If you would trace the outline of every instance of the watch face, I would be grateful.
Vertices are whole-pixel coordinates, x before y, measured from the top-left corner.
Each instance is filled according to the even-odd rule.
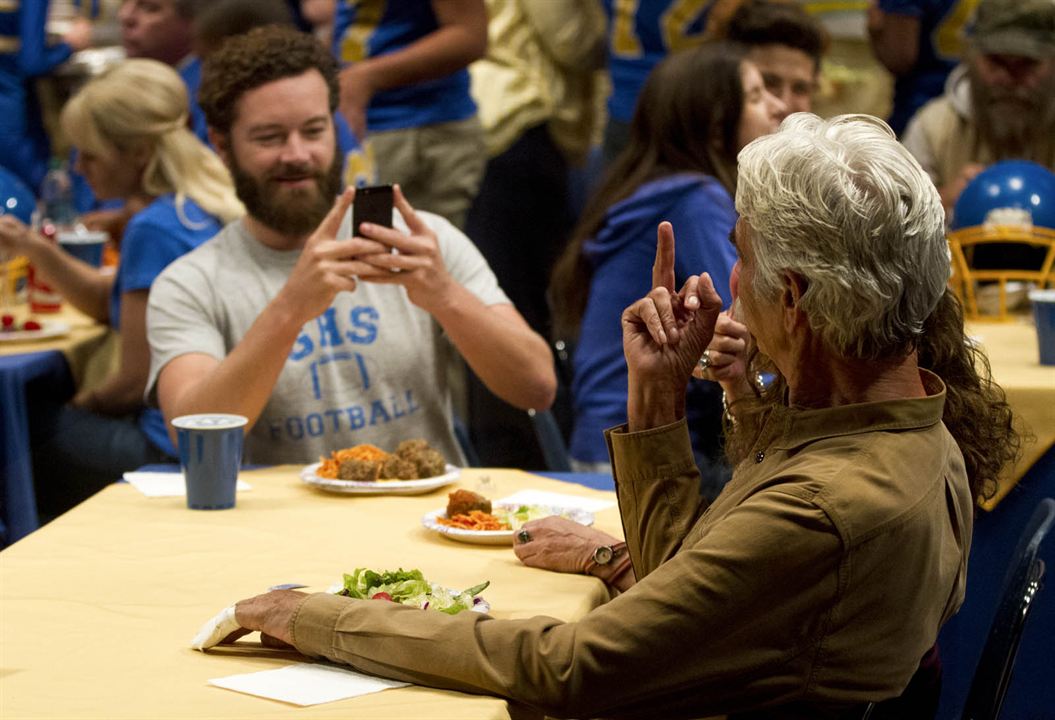
[[[605,565],[611,562],[614,554],[613,549],[609,546],[599,546],[594,552],[593,559],[599,565]]]

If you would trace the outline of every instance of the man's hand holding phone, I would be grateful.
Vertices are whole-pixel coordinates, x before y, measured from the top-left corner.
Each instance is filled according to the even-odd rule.
[[[353,209],[354,235],[378,242],[396,251],[359,256],[359,264],[367,267],[357,275],[361,281],[382,284],[398,284],[404,287],[413,303],[433,314],[446,302],[455,283],[448,273],[438,246],[436,234],[421,220],[404,196],[397,184],[391,188],[393,202],[407,226],[410,235],[391,227],[390,214],[388,227],[372,222],[360,222]]]

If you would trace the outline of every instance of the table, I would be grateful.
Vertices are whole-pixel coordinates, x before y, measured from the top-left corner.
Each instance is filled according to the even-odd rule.
[[[304,709],[208,686],[207,679],[285,666],[300,656],[272,651],[202,654],[189,648],[189,641],[200,626],[223,607],[281,582],[301,582],[321,590],[358,566],[386,569],[418,567],[434,582],[459,588],[491,580],[485,594],[495,617],[512,618],[545,614],[572,621],[609,599],[604,585],[596,578],[537,570],[521,565],[509,547],[467,546],[430,533],[419,524],[423,514],[444,505],[451,487],[417,497],[374,497],[325,494],[298,481],[296,468],[288,466],[242,472],[253,490],[239,494],[237,508],[226,511],[187,511],[182,498],[145,498],[127,483],[115,484],[0,554],[0,604],[4,629],[0,639],[0,717],[10,720],[25,718],[349,718],[510,718],[505,700],[416,687],[399,689]],[[473,489],[482,475],[490,477],[494,499],[528,488],[614,500],[614,494],[512,470],[466,469],[457,486]],[[597,513],[596,526],[621,538],[623,534],[616,508]]]
[[[0,499],[0,547],[18,540],[38,527],[32,472],[27,411],[27,386],[31,383],[45,383],[56,392],[64,391],[70,395],[76,387],[96,385],[109,374],[118,355],[116,333],[69,306],[65,306],[60,313],[48,315],[46,319],[66,322],[72,329],[67,336],[35,342],[0,343]]]
[[[971,322],[967,324],[967,334],[983,345],[990,362],[994,378],[1007,394],[1008,401],[1017,416],[1019,429],[1029,431],[1035,438],[1035,442],[1025,444],[1018,462],[1004,472],[994,497],[982,504],[983,508],[990,511],[997,506],[1026,474],[1055,444],[1055,366],[1043,366],[1039,364],[1037,336],[1031,319],[1020,319],[1006,323],[984,322]]]

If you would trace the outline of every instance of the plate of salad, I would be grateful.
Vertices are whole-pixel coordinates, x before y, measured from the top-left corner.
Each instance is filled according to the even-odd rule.
[[[463,590],[455,590],[426,580],[422,572],[416,569],[378,572],[365,568],[357,568],[350,574],[344,573],[342,583],[335,585],[329,590],[335,594],[358,599],[382,600],[453,615],[466,610],[483,613],[490,611],[490,604],[479,595],[489,584],[489,580]]]
[[[432,511],[423,516],[422,523],[424,527],[452,540],[473,544],[494,545],[512,545],[517,531],[528,521],[556,515],[565,517],[583,525],[592,525],[594,520],[593,514],[583,510],[541,505],[527,505],[495,503],[489,512],[474,509],[466,513],[448,514],[448,508]]]

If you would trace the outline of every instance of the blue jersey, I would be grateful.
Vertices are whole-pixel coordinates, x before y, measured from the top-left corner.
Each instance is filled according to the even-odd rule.
[[[593,268],[586,308],[574,353],[572,393],[574,405],[574,422],[570,449],[572,457],[585,463],[609,460],[603,430],[626,421],[627,371],[623,350],[620,317],[623,310],[651,290],[651,269],[655,254],[657,225],[666,219],[672,223],[677,241],[674,270],[677,288],[691,275],[709,272],[725,307],[730,304],[729,276],[737,258],[728,237],[737,217],[731,196],[713,177],[696,173],[681,173],[649,182],[609,209],[603,227],[584,244],[583,252]],[[699,400],[711,383],[701,381],[690,386],[686,410],[695,451],[712,460],[719,454],[720,401],[716,409]],[[699,429],[704,426],[712,426],[709,431]]]
[[[439,25],[430,0],[340,0],[335,19],[333,49],[335,56],[342,65],[398,51],[438,29]],[[470,95],[470,81],[468,72],[465,68],[446,76],[376,93],[367,110],[367,126],[372,131],[401,129],[467,119],[475,114],[477,108]]]
[[[198,101],[198,94],[201,83],[202,62],[197,56],[189,58],[177,69],[187,89],[189,104],[188,128],[205,144],[209,145],[206,119]]]
[[[170,263],[216,235],[223,227],[219,220],[206,212],[190,198],[186,198],[181,209],[177,209],[174,195],[167,194],[159,197],[131,218],[122,237],[120,261],[114,283],[110,301],[110,325],[116,328],[120,325],[121,298],[124,293],[149,289],[155,279]],[[144,408],[139,417],[139,428],[155,446],[173,457],[178,454],[169,439],[162,415],[157,408]]]
[[[31,82],[33,78],[46,74],[71,56],[71,48],[64,43],[47,45],[45,27],[48,9],[47,0],[31,0],[27,2],[10,0],[0,4],[0,165],[12,172],[33,189],[38,189],[48,168],[50,147]]]
[[[612,85],[612,90],[608,103],[609,117],[626,123],[631,120],[638,95],[652,68],[667,55],[702,43],[711,10],[721,0],[602,0],[608,19],[608,62]]]
[[[884,13],[916,17],[920,24],[919,47],[917,61],[910,73],[896,79],[893,108],[889,123],[899,135],[916,111],[929,100],[942,94],[947,76],[959,62],[963,53],[964,29],[979,0],[879,0],[879,7]]]

